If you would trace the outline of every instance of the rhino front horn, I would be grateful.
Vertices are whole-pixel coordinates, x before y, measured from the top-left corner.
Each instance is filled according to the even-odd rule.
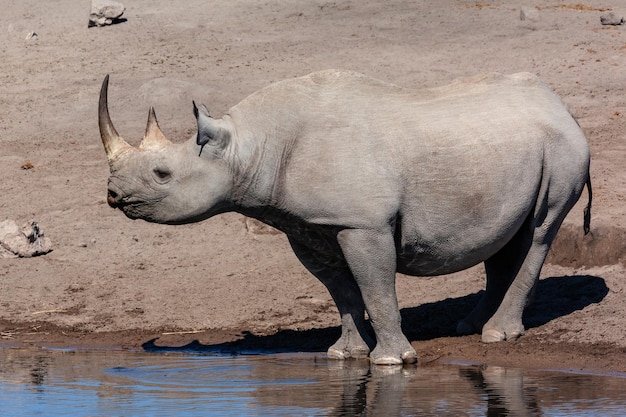
[[[132,147],[122,138],[118,134],[111,121],[108,109],[108,89],[109,75],[107,74],[104,79],[100,92],[98,116],[99,116],[99,128],[101,137],[107,156],[109,162],[112,160],[123,151]]]

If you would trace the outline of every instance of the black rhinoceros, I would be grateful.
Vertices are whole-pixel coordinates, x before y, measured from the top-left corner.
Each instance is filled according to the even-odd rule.
[[[350,71],[329,70],[276,83],[247,97],[220,119],[210,117],[206,108],[193,106],[199,132],[184,143],[171,143],[160,130],[151,108],[146,133],[138,149],[120,138],[110,120],[107,103],[108,75],[102,86],[99,107],[99,128],[110,166],[108,202],[131,218],[170,224],[195,222],[229,210],[253,217],[284,231],[297,257],[328,289],[341,314],[342,336],[328,351],[328,357],[343,359],[369,356],[374,364],[397,364],[416,361],[415,351],[402,332],[395,287],[395,272],[418,276],[444,275],[484,262],[487,276],[486,292],[476,308],[457,327],[461,334],[482,331],[482,341],[493,342],[515,338],[523,334],[522,314],[558,228],[587,183],[590,195],[583,226],[588,230],[591,199],[588,145],[580,127],[560,99],[536,77],[527,73],[508,75],[492,74],[459,81],[442,87],[417,90],[405,89]],[[367,335],[364,318],[366,310],[375,334],[375,341]]]

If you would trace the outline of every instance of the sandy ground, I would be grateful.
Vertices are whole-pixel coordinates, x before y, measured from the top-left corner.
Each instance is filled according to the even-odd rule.
[[[472,308],[485,284],[482,266],[455,275],[426,279],[399,276],[397,285],[406,332],[423,361],[450,359],[528,366],[626,372],[625,272],[626,258],[626,168],[626,26],[601,26],[600,16],[609,11],[626,16],[623,0],[590,0],[582,4],[552,1],[359,1],[235,0],[227,2],[146,0],[127,2],[126,22],[103,28],[87,28],[89,1],[60,0],[53,2],[5,0],[0,18],[0,220],[37,221],[55,248],[50,254],[32,259],[0,259],[0,345],[196,349],[236,351],[248,349],[326,350],[338,333],[338,313],[324,287],[300,266],[283,236],[248,227],[240,215],[228,214],[188,226],[164,226],[129,220],[105,203],[108,167],[97,130],[97,96],[104,74],[111,74],[109,104],[117,130],[134,145],[142,136],[150,104],[155,106],[163,132],[175,142],[188,138],[196,129],[190,100],[204,102],[217,117],[252,92],[272,82],[328,68],[348,68],[406,87],[435,86],[478,73],[530,71],[541,77],[567,102],[591,142],[594,191],[592,234],[582,237],[582,210],[586,196],[570,214],[542,274],[537,301],[526,313],[527,334],[517,341],[493,345],[481,344],[478,336],[455,337],[454,323]],[[520,7],[525,7],[526,20],[520,20]]]

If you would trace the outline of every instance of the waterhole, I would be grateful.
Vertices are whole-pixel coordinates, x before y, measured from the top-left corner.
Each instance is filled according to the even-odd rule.
[[[626,412],[626,378],[622,375],[597,375],[453,364],[395,367],[371,367],[367,361],[332,362],[317,354],[282,354],[268,355],[208,356],[177,353],[137,353],[121,351],[64,351],[5,349],[0,351],[0,414],[4,416],[231,416],[533,416],[623,416]]]

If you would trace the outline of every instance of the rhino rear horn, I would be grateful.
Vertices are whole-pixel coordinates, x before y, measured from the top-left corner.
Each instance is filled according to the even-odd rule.
[[[108,161],[110,162],[123,151],[132,147],[122,138],[118,134],[110,119],[108,107],[108,89],[109,75],[107,74],[104,79],[100,92],[98,116],[100,133],[107,157]]]
[[[144,136],[139,146],[140,149],[161,149],[172,144],[164,135],[159,127],[155,112],[152,106],[149,111],[148,120]]]

